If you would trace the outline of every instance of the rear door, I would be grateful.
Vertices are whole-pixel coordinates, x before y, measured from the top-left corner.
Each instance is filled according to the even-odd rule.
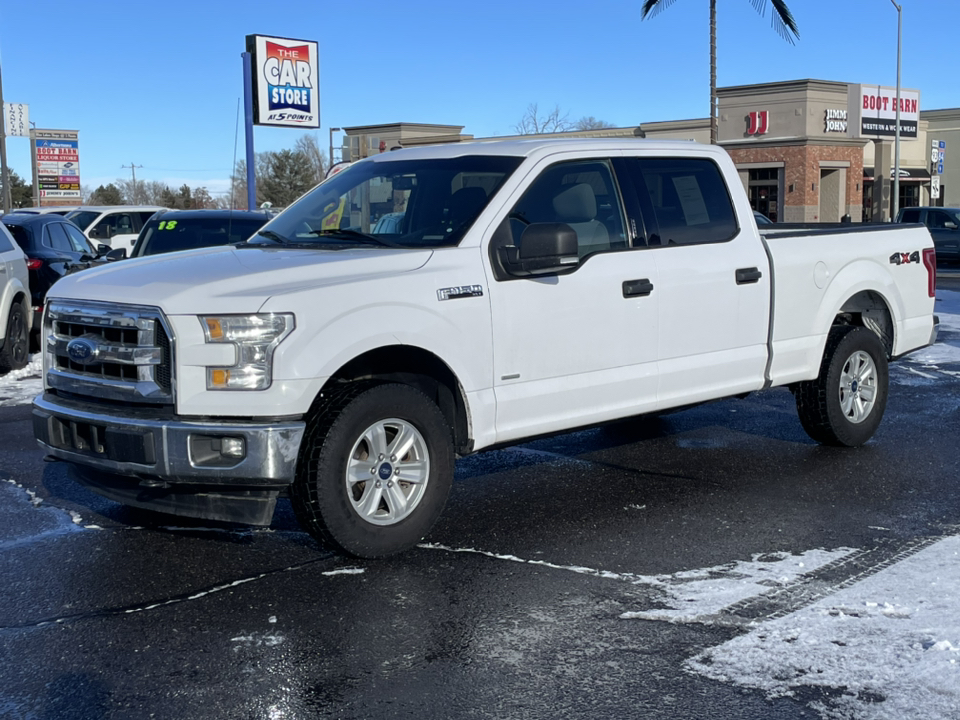
[[[752,227],[739,227],[731,195],[719,166],[711,158],[691,157],[638,157],[626,159],[633,169],[632,178],[642,207],[659,278],[658,404],[663,409],[761,388],[766,364],[770,293],[770,281],[767,256]]]
[[[493,379],[497,408],[497,442],[501,442],[598,422],[654,409],[656,402],[656,339],[658,331],[658,277],[653,255],[642,247],[633,247],[611,157],[580,157],[563,161],[545,161],[528,187],[511,204],[510,211],[490,240],[491,278],[489,290],[493,324]],[[524,229],[538,223],[565,223],[576,231],[581,264],[571,274],[514,277],[497,268],[496,257],[500,247],[522,246]]]

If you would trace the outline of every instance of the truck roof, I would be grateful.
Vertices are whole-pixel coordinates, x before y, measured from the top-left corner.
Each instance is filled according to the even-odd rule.
[[[582,151],[607,152],[615,150],[643,148],[649,150],[674,152],[695,149],[699,151],[708,151],[719,148],[690,141],[652,140],[637,138],[545,138],[528,137],[520,139],[474,141],[442,144],[401,149],[371,156],[367,159],[375,162],[402,159],[452,158],[468,155],[503,155],[527,157],[537,154],[565,151]]]

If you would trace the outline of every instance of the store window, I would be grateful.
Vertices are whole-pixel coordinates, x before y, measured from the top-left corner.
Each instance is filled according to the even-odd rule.
[[[901,182],[899,188],[899,207],[916,207],[920,206],[920,184],[910,183],[909,184]]]
[[[759,212],[774,222],[779,221],[779,193],[781,168],[759,168],[749,170],[748,183],[748,196],[752,210]]]

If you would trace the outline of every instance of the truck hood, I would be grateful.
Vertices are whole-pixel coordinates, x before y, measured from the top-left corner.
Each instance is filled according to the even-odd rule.
[[[432,254],[431,250],[408,250],[388,248],[310,249],[252,245],[243,247],[216,247],[120,261],[70,275],[58,281],[48,294],[52,297],[157,306],[169,314],[224,313],[256,313],[272,295],[394,275],[415,270],[423,266]]]

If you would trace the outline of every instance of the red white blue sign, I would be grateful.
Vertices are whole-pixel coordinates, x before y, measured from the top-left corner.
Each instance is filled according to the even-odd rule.
[[[254,97],[254,124],[263,125],[310,128],[320,127],[318,44],[312,41],[251,35],[247,37],[247,50],[252,54]]]

